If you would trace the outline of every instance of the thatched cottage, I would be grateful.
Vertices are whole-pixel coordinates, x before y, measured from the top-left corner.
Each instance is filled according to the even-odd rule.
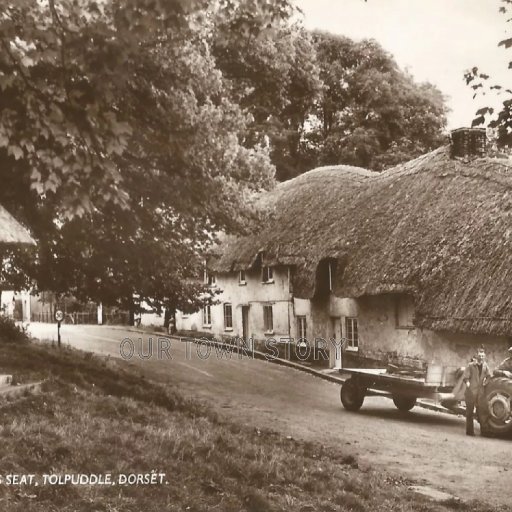
[[[27,229],[20,224],[1,204],[0,207],[0,245],[32,245],[35,243]]]
[[[512,336],[512,164],[509,160],[484,156],[485,130],[463,129],[452,134],[452,144],[381,173],[345,166],[321,167],[279,185],[265,200],[272,205],[268,219],[258,232],[251,236],[230,241],[210,269],[212,284],[221,288],[220,303],[188,317],[178,315],[177,328],[210,332],[219,335],[237,335],[261,341],[271,337],[289,344],[305,337],[311,345],[318,338],[343,338],[342,366],[375,365],[397,358],[406,361],[464,365],[480,344],[486,345],[489,360],[493,365],[503,358]],[[329,365],[341,364],[338,355],[330,345]]]
[[[35,243],[28,230],[23,226],[0,204],[0,256],[2,256],[2,247],[17,245],[34,245]],[[6,314],[9,316],[13,316],[15,305],[14,292],[5,293],[0,291],[0,314]],[[24,301],[28,300],[26,296]]]

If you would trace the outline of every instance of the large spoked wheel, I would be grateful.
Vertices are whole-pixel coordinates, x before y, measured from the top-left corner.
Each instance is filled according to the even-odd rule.
[[[366,389],[360,387],[356,381],[352,378],[350,378],[344,382],[342,386],[340,391],[340,395],[341,401],[345,409],[352,411],[356,411],[360,409],[364,401]]]
[[[484,395],[480,398],[479,409],[479,418],[481,425],[481,431],[483,435],[503,435],[512,433],[512,382],[510,379],[501,377],[492,379],[485,388]]]
[[[394,395],[392,398],[395,405],[398,409],[399,410],[403,412],[407,412],[411,410],[416,404],[416,398],[414,397],[410,397],[398,395]]]

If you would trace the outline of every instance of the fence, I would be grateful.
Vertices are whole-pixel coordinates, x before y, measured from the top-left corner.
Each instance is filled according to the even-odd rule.
[[[62,323],[67,324],[98,324],[98,316],[96,311],[84,312],[64,313],[64,319]],[[130,316],[128,312],[124,311],[115,311],[109,312],[104,310],[103,315],[103,324],[110,325],[129,325],[130,321]],[[47,311],[42,312],[31,313],[31,322],[55,323],[54,313]]]
[[[98,322],[97,312],[96,311],[92,312],[81,312],[65,313],[63,323],[68,324],[97,324]],[[43,311],[45,312],[33,313],[31,316],[31,321],[35,322],[50,323],[55,323],[54,313],[47,311]]]

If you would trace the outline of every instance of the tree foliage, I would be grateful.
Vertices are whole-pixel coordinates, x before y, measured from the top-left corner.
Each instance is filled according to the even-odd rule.
[[[495,83],[490,75],[481,71],[476,65],[470,70],[466,71],[464,77],[467,85],[473,89],[474,93],[473,99],[479,94],[493,93],[505,96],[500,109],[497,113],[493,107],[484,107],[479,109],[475,114],[475,118],[473,119],[472,126],[477,126],[486,124],[497,132],[497,142],[499,146],[505,146],[512,147],[512,87],[501,84]],[[510,23],[512,19],[511,15],[512,9],[512,0],[501,0],[500,12],[506,16],[506,22]],[[507,38],[498,42],[498,47],[502,47],[507,50],[512,47],[512,38]],[[512,69],[512,61],[510,61],[507,68]]]
[[[188,282],[202,264],[202,253],[212,240],[212,233],[241,229],[249,193],[272,185],[274,170],[266,150],[243,139],[250,119],[225,92],[226,84],[207,43],[210,19],[231,19],[235,3],[226,0],[214,3],[204,1],[94,0],[19,0],[0,5],[0,142],[1,178],[0,202],[20,215],[29,225],[39,241],[38,255],[29,262],[18,259],[40,287],[114,303],[128,300],[134,294],[188,310],[191,300],[198,300],[197,286]],[[287,1],[247,0],[244,4],[262,31],[286,13]],[[244,33],[248,24],[242,21],[236,29]]]
[[[283,23],[257,37],[250,35],[241,38],[239,34],[234,33],[231,25],[237,23],[233,21],[220,32],[234,34],[229,40],[214,41],[214,51],[219,67],[229,82],[231,96],[245,109],[252,114],[253,120],[248,135],[249,140],[263,142],[270,147],[272,160],[276,166],[277,178],[282,180],[297,172],[295,168],[299,162],[298,148],[301,135],[304,131],[306,121],[322,89],[322,83],[319,76],[320,70],[318,65],[311,35],[297,23]]]
[[[437,147],[441,144],[446,123],[446,109],[442,95],[437,88],[428,83],[416,84],[410,75],[400,70],[391,56],[374,41],[366,40],[355,42],[348,39],[324,34],[316,34],[316,41],[326,90],[319,108],[319,115],[322,125],[323,147],[320,158],[321,163],[333,163],[337,161],[379,170],[410,159]]]
[[[416,85],[376,43],[307,32],[295,19],[291,1],[287,0],[10,0],[0,6],[0,194],[0,201],[29,225],[39,242],[36,256],[15,251],[7,256],[9,264],[2,267],[2,278],[18,287],[27,275],[38,288],[129,307],[134,294],[154,305],[191,311],[207,299],[195,278],[202,273],[203,255],[217,232],[241,232],[252,215],[251,201],[255,192],[273,186],[274,172],[281,181],[321,164],[346,163],[380,169],[410,158],[437,145],[446,119],[442,96],[432,85]]]
[[[323,88],[323,92],[310,118],[313,127],[304,138],[304,146],[313,162],[319,165],[342,163],[380,170],[411,159],[440,145],[444,139],[447,111],[442,93],[430,83],[416,84],[409,74],[400,70],[392,57],[374,40],[353,41],[347,38],[323,33],[315,33],[314,37]]]
[[[415,157],[444,143],[447,110],[443,96],[437,88],[427,83],[417,85],[409,74],[400,70],[392,57],[374,41],[354,42],[348,38],[322,33],[309,33],[298,25],[284,24],[262,38],[235,36],[228,45],[215,45],[215,54],[219,67],[230,80],[230,92],[237,101],[253,115],[254,120],[250,127],[252,140],[265,140],[269,146],[278,179],[285,180],[319,165],[344,163],[380,170]]]

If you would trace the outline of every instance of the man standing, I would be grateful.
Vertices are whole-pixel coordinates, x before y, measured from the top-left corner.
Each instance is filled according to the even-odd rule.
[[[466,435],[474,436],[474,411],[476,407],[477,416],[479,415],[478,405],[478,400],[488,379],[491,375],[490,369],[485,361],[485,352],[483,347],[479,348],[476,356],[476,360],[471,361],[468,365],[465,370],[463,379],[466,385],[465,395],[466,411]]]

